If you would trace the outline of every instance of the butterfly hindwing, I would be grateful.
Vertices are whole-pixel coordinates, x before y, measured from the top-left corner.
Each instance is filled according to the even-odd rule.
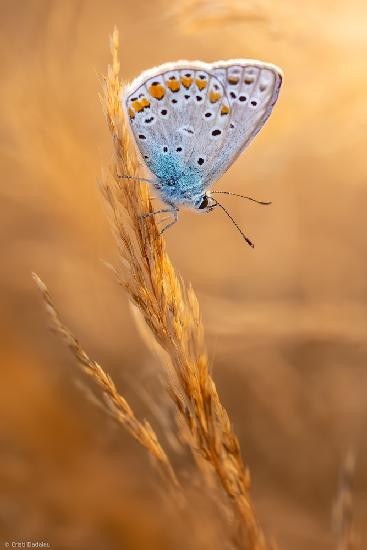
[[[225,172],[250,143],[261,129],[270,115],[277,100],[282,80],[282,73],[276,66],[262,63],[256,61],[236,60],[234,61],[222,62],[213,64],[212,72],[221,82],[226,92],[230,107],[229,118],[229,128],[223,139],[222,149],[216,160],[213,162],[211,170],[208,175],[207,185],[216,180]]]

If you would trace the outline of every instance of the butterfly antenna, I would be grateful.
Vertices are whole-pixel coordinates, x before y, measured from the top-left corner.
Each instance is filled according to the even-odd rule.
[[[260,201],[248,196],[245,196],[228,191],[211,191],[211,194],[225,194],[234,196],[246,199],[254,202],[261,205],[268,205],[272,204],[271,201]]]
[[[213,198],[216,204],[217,205],[221,208],[230,219],[237,229],[247,243],[253,248],[254,248],[254,243],[247,237],[233,218],[229,213],[225,207],[215,199]]]

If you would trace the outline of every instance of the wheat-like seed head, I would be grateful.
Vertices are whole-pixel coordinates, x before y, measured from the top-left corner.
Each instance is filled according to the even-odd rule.
[[[263,548],[265,543],[256,521],[249,494],[249,474],[242,461],[238,439],[234,433],[226,411],[221,403],[214,383],[210,375],[202,322],[197,299],[192,287],[186,287],[182,279],[176,275],[153,216],[141,220],[141,214],[153,211],[147,184],[120,178],[122,174],[136,177],[145,175],[120,102],[121,92],[118,55],[118,33],[115,29],[111,41],[111,46],[113,61],[104,82],[102,102],[115,147],[115,156],[110,170],[112,177],[104,173],[100,182],[100,186],[108,207],[111,222],[121,256],[121,265],[116,271],[119,283],[125,288],[134,304],[138,307],[154,338],[169,356],[171,369],[176,377],[169,376],[169,391],[174,401],[178,416],[183,419],[190,434],[191,449],[198,462],[203,463],[214,473],[237,510],[248,538],[250,548]]]
[[[172,493],[179,498],[180,492],[180,486],[169,460],[166,454],[158,441],[157,435],[147,421],[142,422],[137,419],[133,411],[123,396],[118,392],[114,383],[111,378],[96,361],[92,360],[83,349],[78,340],[70,330],[70,329],[63,324],[56,309],[46,286],[36,273],[32,275],[41,293],[48,313],[51,319],[53,328],[66,342],[73,354],[82,370],[91,378],[104,397],[104,403],[98,400],[99,404],[106,404],[112,417],[125,427],[130,434],[145,448],[159,466],[160,471],[173,489]]]

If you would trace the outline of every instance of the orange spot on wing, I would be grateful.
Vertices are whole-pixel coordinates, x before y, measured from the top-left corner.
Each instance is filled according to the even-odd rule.
[[[194,80],[190,77],[184,77],[186,76],[182,77],[181,76],[181,81],[184,87],[187,89],[190,87],[193,81]]]
[[[134,119],[135,117],[135,113],[133,109],[129,107],[128,110],[129,115],[130,119]]]
[[[160,100],[164,97],[165,93],[165,91],[162,85],[158,83],[159,84],[152,84],[149,88],[149,92],[152,97],[156,99]]]
[[[178,80],[174,79],[173,81],[173,79],[166,82],[167,87],[173,92],[177,92],[180,88],[180,84]]]
[[[233,85],[234,85],[238,84],[239,80],[239,77],[233,76],[229,76],[228,78],[228,82]]]
[[[145,97],[141,99],[141,105],[142,105],[144,109],[148,107],[150,107],[150,103]]]
[[[228,106],[226,105],[222,105],[221,110],[221,115],[226,115],[228,114],[230,110]]]
[[[198,90],[203,90],[207,85],[207,81],[205,80],[198,79],[195,81],[197,86],[200,89]]]
[[[140,101],[134,101],[132,104],[133,109],[137,112],[141,112],[144,108],[144,107]]]
[[[211,103],[215,103],[221,98],[221,94],[218,92],[211,91],[209,95],[209,98]]]

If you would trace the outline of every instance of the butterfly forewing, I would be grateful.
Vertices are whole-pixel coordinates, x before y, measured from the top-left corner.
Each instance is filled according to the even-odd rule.
[[[222,83],[204,67],[183,64],[178,68],[174,68],[163,71],[158,68],[155,75],[148,71],[144,80],[144,75],[126,91],[126,105],[133,132],[140,151],[148,167],[154,172],[154,153],[156,149],[179,155],[185,165],[194,167],[205,175],[209,171],[210,163],[220,148],[221,138],[227,130],[228,122],[229,103]]]

